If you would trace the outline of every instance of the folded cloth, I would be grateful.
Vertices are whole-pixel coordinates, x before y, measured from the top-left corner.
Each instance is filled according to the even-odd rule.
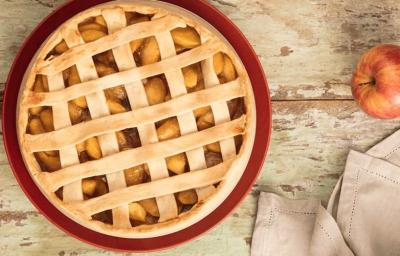
[[[332,255],[353,255],[351,251],[347,248],[339,229],[334,220],[329,214],[321,205],[319,200],[291,200],[280,197],[271,193],[267,193],[261,192],[258,204],[258,212],[252,241],[251,252],[251,256],[277,256],[296,255],[300,256],[319,255],[329,256]]]
[[[259,199],[258,212],[253,235],[251,252],[251,256],[288,255],[359,255],[363,256],[376,255],[400,255],[400,203],[398,199],[400,194],[400,130],[365,153],[350,151],[343,176],[339,180],[329,200],[327,209],[323,208],[318,200],[291,200],[282,198],[276,195],[262,192]]]
[[[400,255],[400,204],[399,200],[400,190],[400,168],[389,162],[369,155],[351,151],[347,162],[338,203],[336,220],[346,242],[356,255]]]
[[[400,130],[399,130],[376,145],[367,151],[366,154],[376,158],[380,158],[389,162],[396,165],[400,166]],[[328,212],[336,219],[337,209],[337,205],[339,201],[342,183],[343,175],[339,179],[330,197],[327,207]]]

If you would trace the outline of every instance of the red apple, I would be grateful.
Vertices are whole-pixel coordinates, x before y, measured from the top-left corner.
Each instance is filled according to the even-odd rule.
[[[361,108],[368,114],[374,117],[385,119],[400,117],[400,46],[392,45],[387,44],[374,47],[364,54],[358,64],[356,70],[353,75],[352,82],[352,92],[355,99]]]

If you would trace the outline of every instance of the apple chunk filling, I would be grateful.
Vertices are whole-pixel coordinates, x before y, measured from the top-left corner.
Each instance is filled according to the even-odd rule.
[[[155,36],[139,38],[129,42],[130,53],[134,60],[137,67],[141,67],[162,61],[159,43]],[[128,203],[130,223],[133,227],[158,223],[160,215],[156,197]],[[152,106],[164,103],[171,100],[170,86],[164,73],[145,78],[142,82],[148,105]],[[53,108],[46,105],[29,109],[29,118],[27,126],[27,133],[34,135],[54,131]],[[132,110],[128,97],[127,91],[129,87],[122,84],[101,91],[101,100],[105,99],[110,115],[118,115]],[[195,27],[188,26],[183,28],[177,28],[170,31],[177,55],[201,46],[200,35]],[[84,21],[78,24],[78,32],[85,43],[93,42],[108,35],[108,29],[107,22],[103,16],[89,17]],[[201,61],[187,66],[176,68],[182,74],[185,92],[194,93],[206,89]],[[238,75],[231,58],[223,52],[218,52],[212,55],[214,71],[220,84],[228,83],[237,79]],[[80,163],[99,160],[104,157],[101,145],[101,135],[86,139],[74,145]],[[92,121],[88,103],[89,96],[82,96],[66,102],[71,125]],[[89,200],[109,193],[109,184],[105,175],[86,178],[81,180],[83,199]],[[92,57],[94,67],[98,77],[102,78],[120,72],[117,66],[113,50],[107,50]],[[177,115],[154,123],[157,139],[161,142],[174,139],[182,136]],[[121,171],[127,187],[151,182],[151,174],[147,163],[141,163]],[[173,155],[165,156],[163,160],[168,171],[169,176],[180,175],[191,171],[187,152],[180,152]],[[212,105],[186,111],[194,116],[194,129],[201,131],[208,129],[216,125],[213,110],[216,106]],[[142,146],[137,127],[132,127],[127,129],[116,131],[115,135],[119,151],[130,150]],[[34,152],[35,157],[43,172],[54,172],[62,168],[59,151]],[[191,189],[173,193],[178,209],[178,214],[185,213],[200,203],[196,189]],[[216,141],[200,147],[200,156],[204,156],[205,164],[204,168],[210,168],[223,162],[220,142]],[[83,82],[77,66],[73,65],[62,71],[62,75],[65,87],[75,86]],[[237,98],[226,102],[230,120],[240,118],[246,111],[243,98]],[[127,25],[150,21],[154,16],[131,12],[125,12]],[[48,82],[46,76],[38,75],[32,87],[32,92],[49,92]],[[51,51],[45,59],[63,55],[70,50],[66,42],[62,40]],[[113,223],[112,211],[108,210],[92,215],[92,219],[109,224]],[[240,150],[243,138],[241,135],[234,137],[236,152]],[[64,195],[62,186],[54,193],[62,200]],[[213,185],[218,188],[219,182]]]

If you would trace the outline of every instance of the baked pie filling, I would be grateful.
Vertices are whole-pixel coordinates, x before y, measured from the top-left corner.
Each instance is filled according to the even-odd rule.
[[[19,134],[24,157],[33,156],[35,161],[26,160],[29,169],[41,189],[71,214],[105,229],[146,230],[150,226],[176,221],[207,202],[222,186],[231,166],[241,156],[243,142],[248,140],[249,106],[250,98],[248,77],[236,56],[228,46],[212,33],[197,23],[159,8],[131,5],[107,5],[77,16],[64,24],[42,48],[27,78],[19,112],[19,124],[23,123],[27,129]]]

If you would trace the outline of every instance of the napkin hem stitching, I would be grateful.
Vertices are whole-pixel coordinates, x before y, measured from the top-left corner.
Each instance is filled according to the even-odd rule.
[[[384,179],[393,183],[396,184],[400,185],[400,182],[388,177],[381,174],[380,173],[368,170],[369,169],[359,168],[362,170],[368,173],[376,176],[380,178]]]
[[[352,211],[350,219],[349,227],[348,238],[350,239],[351,237],[351,233],[352,223],[355,211],[357,199],[358,191],[358,187],[360,172],[362,169],[363,168],[358,168],[357,170],[356,183],[355,181],[354,195],[353,202]]]
[[[276,211],[280,213],[293,214],[309,215],[314,215],[317,213],[315,212],[308,212],[296,211],[284,209],[281,209],[275,208],[275,212]]]
[[[395,148],[383,157],[385,158],[385,159],[389,157],[398,150],[400,149],[400,146],[399,146]]]
[[[332,241],[333,241],[333,239],[327,231],[322,225],[322,224],[317,221],[318,222],[316,222],[325,235]]]

